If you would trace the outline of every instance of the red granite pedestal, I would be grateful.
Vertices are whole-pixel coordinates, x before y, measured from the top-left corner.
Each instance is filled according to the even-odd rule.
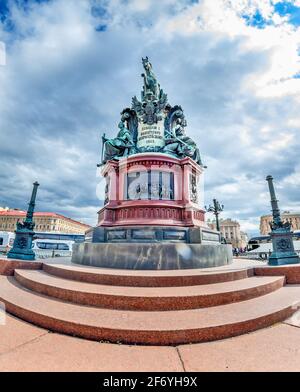
[[[106,180],[106,187],[104,207],[98,212],[98,226],[90,230],[86,236],[86,244],[74,244],[72,262],[80,264],[109,268],[140,269],[182,269],[214,267],[231,263],[232,259],[231,246],[222,244],[219,232],[210,229],[205,222],[205,212],[203,208],[203,166],[198,165],[195,161],[188,157],[181,159],[161,153],[142,153],[118,160],[108,161],[102,169],[102,175]]]
[[[204,211],[199,206],[203,192],[197,188],[201,182],[202,167],[189,158],[180,159],[163,154],[154,153],[148,154],[143,153],[124,158],[119,161],[110,161],[102,168],[102,174],[106,179],[107,183],[106,196],[106,205],[98,212],[98,226],[107,227],[134,225],[148,226],[153,225],[194,227],[192,226],[206,226],[204,222]]]

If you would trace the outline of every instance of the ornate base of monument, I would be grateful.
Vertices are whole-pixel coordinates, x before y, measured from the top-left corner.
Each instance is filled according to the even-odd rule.
[[[232,263],[232,249],[231,245],[225,245],[220,243],[220,233],[205,227],[144,226],[122,226],[118,227],[96,227],[89,231],[86,237],[86,243],[73,245],[72,263],[108,268],[154,270],[161,269],[186,269],[216,267]]]
[[[212,230],[207,227],[193,227],[161,226],[152,226],[136,225],[134,226],[126,226],[108,227],[98,226],[89,230],[86,234],[86,242],[99,243],[109,243],[132,242],[136,243],[143,242],[170,242],[193,243],[198,244],[202,243],[207,244],[221,244],[221,236],[219,232]]]
[[[294,250],[293,239],[293,233],[289,230],[282,229],[275,231],[271,232],[271,236],[273,245],[273,252],[269,258],[268,265],[275,266],[291,264],[296,264],[300,263],[300,258]]]
[[[132,269],[183,269],[213,267],[228,264],[232,261],[231,246],[221,244],[220,233],[209,228],[204,221],[204,212],[199,206],[201,202],[202,191],[199,186],[202,168],[189,158],[180,159],[163,154],[153,153],[144,153],[113,161],[108,161],[102,170],[102,175],[107,179],[105,206],[98,213],[98,226],[86,232],[86,244],[74,244],[72,262],[87,265],[102,267]]]
[[[107,180],[105,205],[98,213],[98,226],[86,232],[86,244],[74,244],[72,262],[87,265],[110,268],[131,269],[183,269],[213,267],[228,264],[232,261],[231,246],[221,244],[220,233],[209,228],[204,221],[204,211],[200,208],[202,192],[199,179],[203,169],[189,157],[181,159],[158,153],[143,153],[112,161],[108,161],[102,170],[102,174]]]
[[[199,206],[202,192],[200,188],[200,177],[204,169],[188,157],[181,159],[158,153],[143,153],[120,159],[108,161],[102,169],[102,174],[106,179],[106,186],[105,205],[98,213],[98,226],[107,227],[130,225],[158,225],[191,227],[196,226],[206,226],[204,219],[204,211]]]

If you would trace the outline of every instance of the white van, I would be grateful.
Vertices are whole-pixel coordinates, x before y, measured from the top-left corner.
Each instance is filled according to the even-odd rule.
[[[64,257],[72,255],[72,249],[74,241],[57,240],[47,239],[35,239],[32,244],[32,248],[36,255],[36,257],[41,259],[55,257]]]
[[[14,241],[15,237],[15,233],[11,232],[0,231],[0,252],[2,253],[6,253],[12,248]]]

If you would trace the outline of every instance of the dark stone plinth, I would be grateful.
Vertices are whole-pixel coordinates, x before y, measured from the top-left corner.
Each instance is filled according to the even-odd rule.
[[[108,227],[103,227],[99,226],[91,229],[86,233],[86,242],[99,243],[117,243],[126,242],[139,243],[166,242],[171,243],[175,242],[195,244],[217,244],[221,242],[220,233],[205,227],[197,227],[193,228],[178,226],[180,227],[156,226],[130,226]]]
[[[78,264],[107,268],[145,270],[166,270],[203,268],[216,267],[232,263],[232,250],[231,245],[215,244],[162,243],[158,243],[90,243],[74,244],[72,258],[72,262]]]

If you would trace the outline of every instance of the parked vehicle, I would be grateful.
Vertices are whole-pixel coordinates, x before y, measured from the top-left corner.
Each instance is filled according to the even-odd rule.
[[[63,257],[72,256],[72,249],[74,241],[57,240],[47,239],[39,239],[33,241],[32,248],[35,253],[37,258]]]
[[[64,233],[58,232],[35,232],[34,236],[34,240],[41,239],[45,239],[50,240],[48,239],[55,240],[73,241],[76,243],[84,242],[85,240],[85,235],[83,234]]]
[[[10,250],[13,245],[13,244],[15,237],[15,233],[10,232],[0,231],[0,252],[2,253],[6,253]]]
[[[258,236],[250,238],[247,248],[248,251],[251,251],[256,249],[262,244],[272,243],[271,237],[268,235],[264,235],[266,236]],[[293,234],[293,236],[294,242],[299,241],[300,241],[300,231],[295,231]]]
[[[273,249],[272,241],[270,236],[258,236],[250,239],[248,243],[247,250],[248,250],[247,257],[251,258],[255,258],[265,260],[267,260],[271,253],[272,253]],[[296,252],[300,255],[300,232],[296,230],[293,234],[293,238],[294,248]]]
[[[74,234],[61,233],[57,233],[35,232],[34,239],[32,247],[38,259],[39,258],[59,257],[72,256],[72,248],[74,243],[80,242],[84,242],[84,235]],[[15,237],[15,233],[12,232],[0,231],[0,253],[6,254],[12,247],[14,242]]]

